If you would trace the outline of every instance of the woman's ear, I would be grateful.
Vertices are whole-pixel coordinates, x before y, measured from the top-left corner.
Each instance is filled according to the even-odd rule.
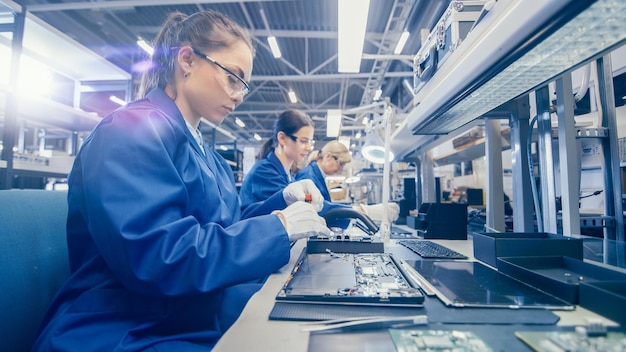
[[[277,140],[279,145],[284,145],[286,140],[287,136],[283,131],[281,131],[277,133]]]
[[[183,73],[184,74],[188,74],[191,70],[192,64],[194,59],[193,50],[190,46],[182,46],[178,51],[177,60],[180,67]]]

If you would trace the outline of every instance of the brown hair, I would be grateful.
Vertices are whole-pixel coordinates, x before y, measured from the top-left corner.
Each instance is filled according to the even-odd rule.
[[[177,53],[180,46],[189,45],[208,52],[218,49],[228,47],[240,39],[249,46],[254,56],[255,51],[249,33],[230,18],[216,11],[208,10],[195,13],[189,16],[180,12],[171,13],[165,21],[154,40],[154,52],[151,58],[151,68],[144,73],[137,97],[142,98],[151,90],[157,87],[163,89],[169,85],[173,85]]]
[[[291,109],[283,112],[277,118],[274,123],[272,138],[268,139],[263,145],[259,154],[259,159],[264,159],[270,152],[274,150],[278,143],[278,133],[281,131],[288,135],[292,135],[298,131],[303,127],[308,126],[314,127],[312,119],[305,113],[299,110]]]

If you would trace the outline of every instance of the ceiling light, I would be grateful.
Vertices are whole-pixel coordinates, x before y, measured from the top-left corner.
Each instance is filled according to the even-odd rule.
[[[18,77],[20,83],[18,84],[19,94],[24,95],[44,97],[49,97],[53,89],[53,75],[48,65],[29,57],[25,57],[21,62]]]
[[[236,117],[235,119],[235,123],[239,126],[243,128],[246,126],[245,124],[240,118]]]
[[[115,103],[122,106],[126,104],[127,103],[126,101],[119,98],[113,95],[111,95],[108,99]]]
[[[280,58],[282,55],[275,36],[269,36],[267,39],[268,42],[274,58]]]
[[[339,136],[338,138],[338,142],[342,144],[348,149],[350,148],[350,137],[346,136]]]
[[[361,132],[357,132],[355,135],[355,139],[360,139],[362,136]]]
[[[377,89],[375,92],[373,99],[375,101],[379,100],[382,94],[382,89]]]
[[[360,69],[360,65],[369,10],[369,0],[338,0],[338,72],[358,73]]]
[[[136,42],[138,46],[151,56],[153,55],[154,51],[153,47],[146,42],[145,40],[141,39],[140,39]]]
[[[298,102],[295,92],[293,90],[289,90],[288,95],[290,102],[294,104]]]
[[[362,123],[362,124],[367,126],[369,123],[369,119],[368,117],[364,117]]]
[[[407,41],[410,34],[408,31],[403,31],[398,42],[395,49],[394,50],[394,54],[398,55],[399,54],[401,53]]]
[[[253,137],[254,137],[255,140],[260,141],[262,140],[262,138],[258,133],[254,133]]]
[[[341,124],[342,115],[342,111],[339,109],[328,109],[327,112],[327,129],[326,133],[327,137],[335,137],[339,136],[339,132]]]
[[[224,151],[228,151],[228,148],[226,146],[222,145],[220,145],[219,148]]]

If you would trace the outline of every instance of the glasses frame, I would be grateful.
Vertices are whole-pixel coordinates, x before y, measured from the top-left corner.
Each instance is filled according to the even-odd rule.
[[[235,73],[217,61],[193,47],[192,48],[193,52],[197,55],[216,65],[228,74],[236,78],[243,85],[239,91],[242,96],[244,96],[248,94],[250,90],[250,86],[245,80]],[[232,84],[231,86],[232,92],[237,92],[235,89],[232,89]]]
[[[332,157],[338,164],[341,168],[345,167],[345,165],[348,164],[342,161],[339,161],[338,157],[334,155],[331,155]]]
[[[298,142],[304,145],[307,145],[314,146],[315,142],[315,140],[306,138],[304,138],[292,135],[286,135],[290,138],[295,142]]]

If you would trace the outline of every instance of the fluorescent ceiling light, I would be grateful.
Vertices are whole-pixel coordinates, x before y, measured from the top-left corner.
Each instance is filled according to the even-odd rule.
[[[342,144],[348,149],[350,148],[350,137],[346,136],[339,136],[338,138],[338,142]]]
[[[260,141],[262,140],[261,136],[257,133],[253,133],[255,134],[253,136],[255,140]]]
[[[409,33],[410,34],[408,31],[404,31],[401,35],[399,40],[394,50],[394,54],[396,54],[396,55],[401,53],[409,37]]]
[[[268,42],[274,58],[280,58],[282,55],[275,36],[269,36],[267,39]]]
[[[220,145],[219,148],[224,151],[228,151],[228,148],[226,146],[222,145]]]
[[[145,40],[141,39],[140,38],[137,42],[137,45],[147,53],[151,56],[153,55],[154,51],[153,47],[146,42]]]
[[[235,123],[239,126],[243,128],[246,126],[245,124],[240,118],[236,117],[235,119]]]
[[[44,97],[49,97],[53,89],[53,77],[52,72],[46,64],[30,58],[23,56],[23,59],[20,65],[18,90],[20,95],[24,95]]]
[[[298,102],[295,92],[293,90],[289,90],[288,95],[289,98],[291,103],[295,103],[294,104]]]
[[[108,99],[115,103],[122,106],[126,104],[127,103],[126,101],[119,98],[113,95],[111,95]]]
[[[375,101],[379,100],[382,94],[382,89],[377,89],[375,92],[373,99]]]
[[[338,0],[338,71],[348,73],[357,73],[359,72],[369,9],[370,0]]]
[[[339,132],[341,124],[342,112],[340,109],[328,109],[327,112],[327,129],[326,133],[327,137],[335,137],[339,136]]]
[[[355,135],[355,139],[360,139],[362,136],[361,132],[357,132]]]

